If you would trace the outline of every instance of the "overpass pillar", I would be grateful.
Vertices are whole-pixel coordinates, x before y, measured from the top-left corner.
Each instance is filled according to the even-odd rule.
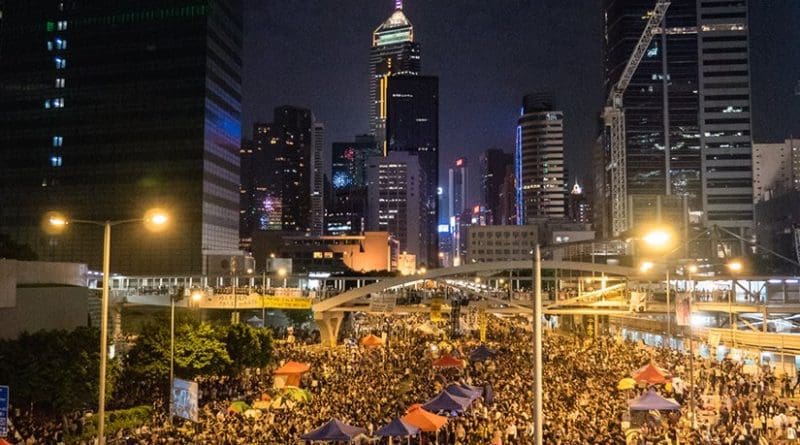
[[[337,343],[338,336],[345,313],[343,312],[326,312],[314,312],[314,319],[320,331],[321,343],[327,347],[334,348]]]

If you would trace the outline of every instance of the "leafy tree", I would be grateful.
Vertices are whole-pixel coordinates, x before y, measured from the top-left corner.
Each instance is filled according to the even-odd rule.
[[[290,321],[294,326],[298,326],[303,324],[312,320],[313,314],[312,310],[308,309],[283,309],[284,314]]]
[[[79,409],[96,407],[98,390],[99,360],[99,331],[91,328],[79,328],[73,331],[41,331],[31,334],[23,332],[17,340],[8,340],[0,342],[0,381],[7,382],[13,389],[14,403],[19,406],[32,406],[35,410],[56,414],[63,414]],[[117,372],[117,363],[112,360],[108,362],[107,383],[107,394],[110,395]]]
[[[261,339],[258,334],[258,330],[250,326],[243,324],[236,324],[221,328],[223,336],[228,354],[231,360],[231,365],[228,371],[234,375],[239,373],[242,369],[250,367],[261,367],[265,366],[269,357],[262,358],[261,349]]]
[[[175,354],[175,361],[176,375],[190,379],[200,375],[214,375],[223,374],[232,362],[225,344],[218,334],[211,325],[204,323],[195,326],[184,324],[176,331]]]

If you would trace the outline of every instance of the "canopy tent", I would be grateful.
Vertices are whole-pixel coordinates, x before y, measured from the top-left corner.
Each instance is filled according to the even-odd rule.
[[[636,371],[632,376],[635,381],[650,384],[659,384],[666,383],[670,378],[670,377],[667,371],[651,363]]]
[[[635,388],[637,383],[633,378],[624,378],[619,381],[617,385],[617,389],[622,390],[627,390]]]
[[[496,352],[482,344],[471,352],[469,357],[471,361],[484,361],[490,358],[494,358],[496,356]]]
[[[363,434],[367,434],[367,430],[363,428],[355,427],[344,423],[336,419],[332,419],[319,428],[300,437],[304,440],[317,441],[350,441],[357,436]]]
[[[475,390],[465,385],[451,384],[445,388],[446,392],[457,397],[466,398],[470,400],[473,400],[482,395],[482,390],[480,389]]]
[[[434,432],[438,430],[448,422],[446,417],[437,415],[423,409],[422,404],[413,404],[407,411],[405,416],[401,417],[401,420],[408,424],[415,426],[424,432]]]
[[[629,409],[636,411],[663,410],[680,410],[680,405],[673,399],[668,399],[661,396],[651,389],[639,397],[629,402]]]
[[[449,354],[445,354],[432,362],[433,367],[446,368],[463,368],[464,364],[463,360],[458,359]]]
[[[375,347],[379,346],[383,344],[383,340],[379,337],[376,336],[372,334],[370,334],[361,339],[360,344],[363,346],[371,347]]]
[[[264,320],[255,315],[250,318],[246,320],[246,323],[251,326],[256,327],[264,327]]]
[[[379,437],[396,436],[404,437],[416,435],[421,430],[417,427],[405,422],[399,418],[395,418],[388,424],[378,429],[374,434]]]
[[[460,412],[466,410],[473,400],[463,397],[459,397],[451,394],[446,391],[443,391],[435,397],[422,405],[424,409],[433,412],[439,412],[443,411],[450,412]]]
[[[288,386],[298,387],[299,386],[302,375],[310,370],[310,366],[308,364],[291,361],[289,361],[274,371],[274,383],[273,387],[279,389]]]

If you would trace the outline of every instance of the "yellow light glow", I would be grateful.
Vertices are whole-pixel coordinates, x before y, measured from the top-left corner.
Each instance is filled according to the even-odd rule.
[[[647,272],[653,269],[654,265],[653,263],[649,261],[644,261],[640,266],[640,271],[643,272]]]
[[[58,226],[63,226],[67,224],[67,220],[61,217],[53,216],[51,216],[48,221],[51,225]]]
[[[424,274],[428,271],[427,270],[425,267],[421,267],[423,268],[419,268],[421,269],[419,270],[420,274]]]
[[[167,225],[169,221],[169,217],[167,213],[162,210],[157,208],[154,208],[147,211],[143,219],[146,228],[152,231],[156,231],[163,230]]]
[[[743,267],[743,265],[739,260],[735,260],[730,262],[726,265],[730,271],[735,273],[738,272],[742,271]]]
[[[52,211],[45,214],[41,222],[41,227],[47,234],[54,235],[61,234],[69,223],[69,219],[64,215],[58,212]]]
[[[687,268],[688,272],[692,274],[693,274],[697,273],[699,269],[698,268],[696,265],[689,265]]]
[[[474,281],[476,282],[474,283],[481,283],[481,279],[480,277],[476,277]]]
[[[657,229],[648,233],[642,238],[649,246],[654,247],[663,247],[667,245],[671,239],[670,233],[665,230],[661,229]]]
[[[197,303],[198,302],[202,299],[203,295],[203,293],[199,291],[196,291],[191,294],[191,298],[193,302]]]
[[[287,270],[284,268],[280,268],[278,271],[278,275],[282,277],[285,277],[287,274]]]

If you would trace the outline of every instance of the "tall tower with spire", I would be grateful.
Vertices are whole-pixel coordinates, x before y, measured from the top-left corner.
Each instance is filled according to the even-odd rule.
[[[391,16],[378,27],[373,33],[372,45],[370,53],[370,131],[375,137],[377,143],[385,154],[387,150],[386,135],[386,129],[388,78],[395,75],[419,75],[421,69],[420,50],[419,43],[414,41],[413,26],[404,13],[402,0],[395,0],[395,9]]]

